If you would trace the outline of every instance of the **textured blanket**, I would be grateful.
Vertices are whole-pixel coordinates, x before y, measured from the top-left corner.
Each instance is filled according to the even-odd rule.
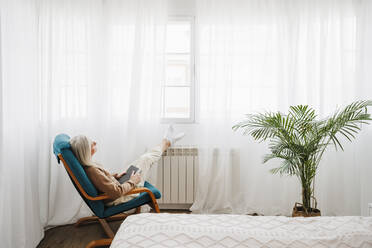
[[[356,216],[344,217],[330,217],[296,218],[276,216],[219,215],[179,214],[155,214],[146,213],[130,216],[123,222],[114,239],[111,248],[140,247],[237,247],[263,247],[267,248],[288,247],[298,248],[309,247],[336,247],[340,248],[353,247],[372,247],[372,217],[360,217]]]

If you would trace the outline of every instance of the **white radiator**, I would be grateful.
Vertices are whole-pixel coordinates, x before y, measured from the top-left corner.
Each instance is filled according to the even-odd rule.
[[[158,167],[156,185],[163,195],[158,201],[160,209],[189,209],[194,200],[197,179],[198,163],[198,152],[197,148],[181,147],[175,147],[167,150],[160,161]]]

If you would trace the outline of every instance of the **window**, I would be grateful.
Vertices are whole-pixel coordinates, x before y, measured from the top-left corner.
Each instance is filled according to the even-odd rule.
[[[58,95],[60,99],[59,110],[58,116],[62,119],[86,118],[88,109],[87,101],[88,99],[88,82],[89,54],[86,44],[88,37],[83,19],[78,18],[74,18],[73,25],[69,23],[59,26],[60,35],[63,35],[64,39],[58,40],[55,45],[56,49],[62,49],[57,52],[60,56],[56,56],[55,64],[58,65],[55,71],[55,76],[59,81],[55,83],[58,84],[60,93]]]
[[[193,17],[173,17],[169,19],[167,26],[166,41],[166,51],[165,80],[163,90],[163,109],[162,118],[164,122],[168,122],[189,123],[194,121],[194,71],[193,30]]]

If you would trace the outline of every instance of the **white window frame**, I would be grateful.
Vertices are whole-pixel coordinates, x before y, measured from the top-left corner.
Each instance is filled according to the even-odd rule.
[[[189,84],[190,90],[190,118],[169,118],[161,117],[161,123],[180,123],[180,124],[184,123],[186,124],[195,123],[195,104],[196,100],[195,81],[196,78],[195,73],[195,20],[194,16],[188,15],[172,15],[168,17],[168,22],[176,21],[186,21],[190,23],[190,86]],[[165,110],[165,90],[167,82],[164,80],[162,88],[162,116],[164,116]],[[174,87],[185,87],[184,85],[180,86],[171,86]]]

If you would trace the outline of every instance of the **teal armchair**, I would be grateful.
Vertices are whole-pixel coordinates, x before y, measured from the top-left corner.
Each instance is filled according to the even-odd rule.
[[[77,227],[84,223],[99,222],[104,230],[108,237],[107,239],[94,240],[87,245],[87,248],[110,245],[114,237],[114,233],[106,221],[119,220],[124,219],[129,215],[122,213],[132,209],[136,209],[135,213],[140,213],[140,206],[147,204],[157,213],[161,213],[160,212],[156,199],[161,198],[161,192],[148,182],[145,182],[144,187],[134,189],[127,194],[135,194],[139,193],[139,196],[127,202],[113,206],[105,206],[103,199],[104,200],[109,198],[107,195],[99,193],[86,174],[82,166],[73,153],[69,142],[71,138],[65,134],[60,134],[55,137],[53,145],[53,151],[56,156],[58,163],[62,162],[73,184],[80,195],[94,214],[94,216],[85,217],[78,220],[75,225]]]

